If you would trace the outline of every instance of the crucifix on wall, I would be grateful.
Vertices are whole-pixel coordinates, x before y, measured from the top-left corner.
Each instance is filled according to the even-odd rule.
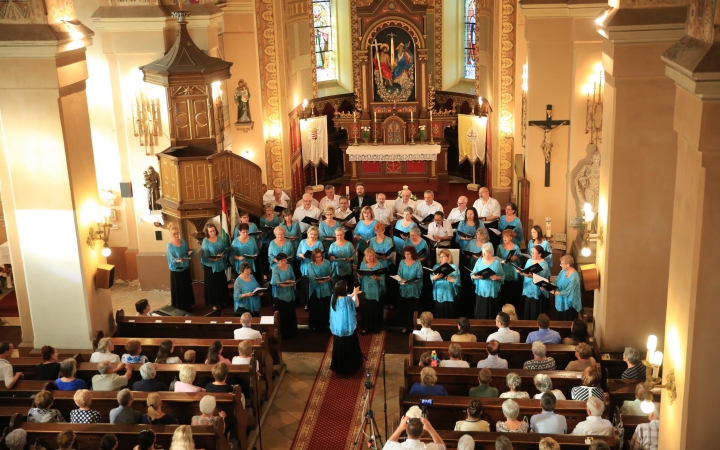
[[[553,145],[551,140],[553,131],[561,126],[570,124],[570,120],[552,120],[552,105],[547,105],[546,112],[546,119],[543,121],[528,121],[529,125],[538,127],[542,129],[544,133],[544,136],[541,145],[545,161],[545,187],[549,187],[550,183],[550,166],[552,149]]]

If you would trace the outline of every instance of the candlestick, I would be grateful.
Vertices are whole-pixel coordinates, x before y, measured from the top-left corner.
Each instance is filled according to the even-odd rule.
[[[433,111],[431,108],[429,111],[430,126],[429,129],[430,139],[429,144],[434,144],[434,140],[432,122],[432,117]]]
[[[346,197],[349,197],[349,191],[350,193],[349,187],[347,184],[345,187],[346,195]]]
[[[412,124],[413,118],[413,112],[411,109],[410,114],[410,121]]]
[[[353,123],[356,123],[356,118],[355,111],[353,111]]]
[[[374,111],[374,121],[377,121],[377,111]]]

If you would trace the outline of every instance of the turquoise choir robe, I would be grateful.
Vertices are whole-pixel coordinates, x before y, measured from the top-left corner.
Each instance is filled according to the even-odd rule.
[[[378,260],[383,267],[386,268],[393,264],[394,260],[395,253],[395,247],[393,241],[389,236],[385,236],[382,242],[378,243],[376,237],[374,237],[368,241],[368,247],[369,247],[376,251],[376,253],[384,253],[389,251],[393,251],[388,255],[389,259],[385,260],[378,258]]]
[[[557,311],[565,311],[571,308],[579,312],[581,311],[582,306],[579,275],[576,271],[568,276],[566,270],[561,270],[554,284],[559,288],[555,292],[555,303]]]
[[[516,271],[515,267],[509,263],[502,264],[502,268],[504,272],[504,281],[516,281],[520,275]],[[518,246],[514,244],[512,250],[506,250],[501,243],[497,248],[496,255],[500,258],[504,260],[506,259],[510,251],[515,250],[515,256],[519,256],[520,250]],[[518,260],[513,262],[519,266],[522,258]]]
[[[504,278],[504,272],[501,263],[495,258],[489,265],[481,258],[479,258],[472,270],[473,273],[479,272],[487,268],[489,268],[502,278],[499,280],[490,280],[489,278],[477,279],[473,279],[475,286],[475,293],[479,296],[489,298],[496,298],[499,294]]]
[[[201,259],[201,263],[205,266],[211,267],[213,272],[213,273],[223,272],[227,266],[227,247],[222,238],[218,237],[215,243],[212,242],[205,238],[202,243],[201,252],[202,250]],[[220,254],[220,253],[224,252],[223,257],[216,261],[211,260],[210,257]]]
[[[553,261],[552,248],[548,240],[543,240],[540,245],[544,250],[550,253],[544,260],[548,263],[548,267],[552,269],[553,265]],[[532,239],[528,241],[527,253],[530,254],[532,247],[536,245]]]
[[[423,239],[417,244],[412,243],[411,239],[409,237],[405,242],[404,246],[414,246],[418,254],[419,259],[424,260],[428,258],[429,254],[429,249],[426,241]]]
[[[513,239],[514,243],[519,246],[524,241],[524,237],[522,225],[518,216],[511,222],[507,222],[505,214],[504,216],[503,214],[499,220],[498,226],[498,230],[502,231],[509,226],[514,226],[514,231],[516,235]]]
[[[234,300],[234,310],[236,311],[241,308],[254,312],[258,312],[260,310],[261,302],[259,294],[248,297],[241,298],[240,295],[253,292],[259,285],[254,277],[252,275],[249,282],[244,281],[241,277],[238,276],[234,284],[234,292],[233,296]]]
[[[440,302],[453,302],[458,292],[459,287],[461,286],[460,277],[460,272],[455,264],[450,264],[455,270],[447,276],[436,280],[432,280],[433,274],[431,274],[431,278],[433,286],[433,300]],[[433,271],[442,265],[439,262],[433,267]],[[453,278],[452,282],[448,281],[447,278]]]
[[[378,222],[376,220],[372,220],[370,224],[366,225],[361,219],[356,225],[353,231],[353,236],[360,236],[361,240],[357,244],[356,248],[363,252],[367,245],[366,242],[376,236],[374,228]]]
[[[175,260],[188,257],[189,250],[185,240],[181,238],[181,246],[175,246],[172,242],[168,243],[166,252],[167,254],[168,264],[170,271],[179,272],[183,271],[189,268],[190,264],[190,260],[183,261],[179,263]]]
[[[357,262],[357,255],[354,246],[347,240],[343,246],[339,246],[337,242],[333,242],[330,247],[327,254],[329,260],[331,256],[335,256],[335,261],[332,262],[333,270],[335,275],[342,276],[353,275],[353,268]],[[344,260],[351,257],[352,257],[350,261]]]
[[[295,253],[293,243],[289,240],[286,239],[284,244],[281,246],[277,244],[275,240],[271,241],[268,250],[268,258],[269,264],[271,269],[275,267],[277,263],[273,261],[279,253],[284,253],[289,257],[289,262],[295,257]]]
[[[326,259],[319,265],[314,263],[310,263],[307,268],[309,283],[309,292],[311,297],[314,292],[317,298],[324,298],[332,296],[332,287],[333,285],[332,280],[324,283],[320,283],[315,280],[318,278],[332,276],[332,264]]]
[[[385,291],[385,275],[378,275],[379,280],[375,280],[370,276],[364,276],[360,279],[362,291],[365,295],[366,300],[372,300],[379,301],[382,295]],[[367,266],[367,262],[363,261],[360,266],[360,270],[379,270],[383,268],[379,262],[371,269]]]
[[[528,297],[528,298],[539,299],[540,295],[547,297],[549,297],[549,293],[540,289],[540,288],[533,283],[532,277],[523,277],[523,286],[522,295]],[[547,264],[543,259],[539,263],[543,269],[538,275],[541,277],[548,279],[550,278],[550,272],[549,268]],[[534,264],[533,260],[529,259],[526,263],[524,267],[526,269]]]
[[[323,249],[322,242],[318,240],[313,245],[309,245],[307,239],[303,239],[300,243],[297,251],[298,259],[300,263],[301,276],[308,276],[307,267],[311,262],[311,257],[307,257],[304,259],[299,257],[299,255],[303,254],[307,251],[312,251],[318,248]]]
[[[251,222],[247,225],[249,225],[249,233],[255,233],[259,231],[257,225]],[[239,223],[235,228],[233,234],[233,240],[238,238],[239,234]],[[255,239],[255,236],[251,236],[252,239]]]
[[[283,222],[279,225],[284,228],[286,232],[286,238],[290,240],[292,247],[292,252],[287,255],[295,255],[297,251],[301,237],[302,239],[299,222],[294,220],[292,226],[289,226]]]
[[[267,220],[264,216],[260,218],[260,226],[263,231],[260,241],[260,246],[265,245],[269,245],[270,241],[274,240],[274,235],[272,230],[264,231],[266,226],[268,227],[272,227],[273,229],[279,225],[280,221],[278,217],[274,216],[272,220]]]
[[[410,229],[417,226],[413,221],[406,227],[402,227],[402,220],[398,220],[395,226],[393,235],[393,239],[395,244],[396,252],[402,256],[402,250],[405,245],[405,240],[400,235],[401,233],[409,235]]]
[[[341,337],[352,335],[357,326],[357,321],[355,309],[355,303],[352,297],[348,296],[344,296],[337,299],[335,307],[330,306],[330,330],[333,335]]]
[[[295,286],[280,286],[280,282],[292,281],[296,280],[292,267],[288,264],[286,270],[282,270],[276,265],[272,270],[271,284],[273,297],[282,301],[290,302],[295,300]]]
[[[397,275],[404,280],[409,280],[417,278],[420,279],[409,283],[399,284],[400,294],[402,297],[409,298],[420,298],[423,282],[423,270],[420,262],[416,260],[411,266],[408,266],[403,258],[398,265],[398,271]]]
[[[475,240],[476,233],[479,228],[484,228],[484,224],[478,220],[476,220],[477,225],[473,226],[469,225],[462,219],[458,224],[457,230],[464,233],[470,235],[474,238],[470,240],[463,240],[459,234],[455,233],[455,240],[458,244],[461,250],[468,250],[468,246],[470,242],[474,242]]]
[[[242,243],[238,238],[234,239],[229,252],[229,259],[234,268],[236,273],[240,274],[240,267],[243,262],[250,264],[252,271],[256,272],[255,259],[247,258],[243,260],[236,260],[234,256],[242,257],[245,255],[254,255],[257,257],[259,253],[258,247],[256,241],[251,236],[246,243]]]
[[[340,222],[336,220],[334,225],[332,227],[323,221],[320,222],[319,227],[319,238],[322,242],[324,248],[325,254],[329,249],[330,245],[334,242],[335,230],[341,227]],[[332,240],[328,240],[328,238],[332,237]]]
[[[469,240],[465,250],[475,253],[482,253],[482,247],[477,245],[477,241],[478,240],[474,239],[470,241]],[[472,270],[474,267],[477,260],[481,258],[481,256],[477,257],[467,254],[466,255],[469,259],[466,267]]]

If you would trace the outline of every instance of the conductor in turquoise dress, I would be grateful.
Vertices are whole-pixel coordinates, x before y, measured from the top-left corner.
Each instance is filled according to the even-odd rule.
[[[339,280],[334,287],[330,310],[330,329],[333,336],[333,344],[332,359],[330,369],[339,375],[347,376],[355,373],[363,366],[364,357],[361,351],[359,339],[356,329],[357,325],[356,310],[359,306],[359,295],[361,291],[359,287],[355,287],[351,295],[347,292],[348,286],[344,280]]]
[[[406,334],[414,328],[413,320],[413,314],[420,311],[421,303],[420,297],[423,283],[423,270],[414,246],[405,246],[402,251],[403,259],[398,264],[398,270],[397,275],[400,279],[399,283],[400,297],[400,309],[399,313],[402,326],[402,334]]]
[[[517,205],[510,201],[505,208],[505,215],[501,216],[498,225],[498,230],[502,231],[511,226],[517,236],[513,240],[519,247],[524,240],[523,228],[519,218],[517,215]]]
[[[329,326],[330,301],[332,294],[332,265],[328,260],[324,258],[323,252],[320,248],[316,248],[312,253],[311,262],[307,267],[310,294],[308,307],[309,317],[309,326],[311,330],[320,332],[328,330]]]
[[[482,247],[483,256],[476,263],[473,269],[472,279],[474,280],[475,286],[476,300],[474,316],[475,319],[491,319],[496,317],[497,313],[501,311],[501,306],[499,296],[504,277],[504,273],[501,264],[494,256],[493,247],[491,243],[485,243]],[[483,276],[475,275],[488,268],[496,273]]]
[[[560,258],[561,270],[554,284],[559,288],[550,292],[555,295],[555,306],[558,313],[558,320],[567,321],[572,321],[576,319],[582,308],[579,274],[574,267],[574,258],[570,255],[565,255]]]
[[[227,267],[228,247],[226,243],[219,235],[216,227],[211,221],[205,225],[204,231],[205,237],[203,240],[201,248],[201,263],[204,269],[204,292],[206,305],[212,305],[214,311],[230,304],[230,298],[227,277],[225,271]]]
[[[177,226],[172,226],[170,230],[172,239],[167,246],[167,256],[170,273],[171,301],[172,306],[184,311],[190,311],[194,303],[194,293],[192,287],[192,281],[189,268],[192,253],[187,246],[185,240],[180,238],[180,232]]]
[[[381,300],[385,292],[385,274],[371,275],[362,275],[358,272],[358,276],[364,297],[364,301],[362,302],[361,329],[361,334],[372,333],[379,333],[383,327],[383,309]],[[365,252],[364,259],[360,266],[360,270],[369,272],[384,271],[382,264],[378,260],[375,251],[368,247]]]
[[[456,314],[455,303],[461,283],[459,270],[452,260],[452,253],[448,250],[444,249],[439,251],[439,262],[432,268],[434,270],[445,264],[449,264],[455,271],[447,275],[437,274],[431,274],[431,280],[433,288],[434,310],[434,316],[437,318],[455,318]]]
[[[261,305],[260,293],[254,290],[260,287],[257,281],[254,277],[250,264],[247,262],[243,262],[239,265],[238,272],[239,274],[234,283],[234,309],[236,317],[248,311],[253,317],[258,317]]]
[[[288,255],[281,253],[275,256],[277,263],[272,270],[271,280],[274,310],[279,312],[280,326],[281,335],[283,339],[293,337],[297,331],[297,318],[295,308],[295,282],[296,280],[293,269],[288,265]]]
[[[545,299],[549,297],[548,292],[540,289],[541,288],[534,284],[532,274],[526,274],[516,271],[523,277],[523,287],[522,294],[524,306],[522,316],[522,320],[537,320],[538,315],[544,311],[543,304]],[[546,279],[550,279],[550,271],[546,261],[541,256],[539,252],[539,246],[535,246],[531,251],[531,258],[525,263],[524,270],[535,264],[539,264],[542,269],[537,275]]]

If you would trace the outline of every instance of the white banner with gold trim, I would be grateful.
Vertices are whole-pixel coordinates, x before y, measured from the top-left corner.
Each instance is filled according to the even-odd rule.
[[[459,162],[461,163],[467,160],[474,164],[478,159],[484,164],[486,151],[487,123],[487,118],[473,115],[458,115],[458,132]]]
[[[320,116],[300,120],[300,124],[302,145],[302,151],[303,167],[311,164],[316,168],[320,162],[328,165],[328,147],[327,124],[327,116]]]

